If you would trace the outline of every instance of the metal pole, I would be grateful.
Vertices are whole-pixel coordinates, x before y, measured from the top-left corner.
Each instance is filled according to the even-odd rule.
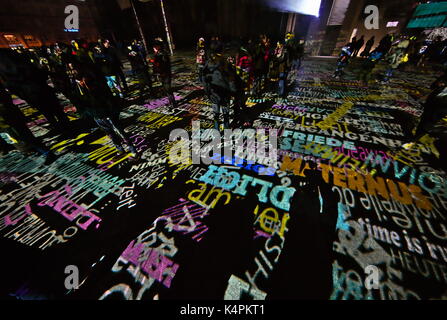
[[[133,0],[130,0],[130,2],[132,6],[133,11],[136,18],[137,24],[139,31],[141,37],[147,54],[149,54],[149,52],[146,41],[143,31],[141,27],[139,19],[137,14],[136,9],[134,5]]]
[[[170,33],[168,26],[166,17],[163,2],[163,0],[160,0],[160,3],[163,17],[164,21],[165,29],[166,34],[169,47],[170,53],[172,56],[173,54],[173,46],[171,38]]]

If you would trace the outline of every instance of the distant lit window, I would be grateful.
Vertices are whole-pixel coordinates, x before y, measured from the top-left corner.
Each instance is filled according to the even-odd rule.
[[[390,21],[389,23],[388,21],[386,27],[397,27],[399,23],[399,21]]]
[[[19,39],[18,41],[18,39],[15,35],[11,34],[4,34],[3,36],[6,40],[8,42],[9,46],[13,48],[16,47],[22,47],[23,45]]]
[[[12,41],[16,40],[16,37],[13,35],[5,34],[4,36],[8,41]]]
[[[16,44],[20,43],[20,42],[15,35],[9,34],[7,34],[3,35],[6,40],[7,40],[9,44]]]

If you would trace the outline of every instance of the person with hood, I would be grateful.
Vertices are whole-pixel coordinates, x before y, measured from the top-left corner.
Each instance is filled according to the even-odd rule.
[[[198,77],[200,83],[203,83],[203,72],[204,66],[206,62],[206,55],[205,40],[202,36],[202,38],[199,38],[199,39],[196,50],[196,63],[197,67]]]
[[[74,81],[74,88],[79,100],[79,111],[82,116],[86,116],[92,118],[100,128],[108,135],[119,152],[124,154],[126,145],[131,153],[138,155],[137,151],[126,135],[119,122],[119,109],[115,106],[120,104],[120,100],[113,96],[103,76],[95,72],[87,65],[83,65],[78,62],[73,62],[68,64],[71,79]]]
[[[153,73],[157,75],[161,82],[166,95],[167,95],[171,106],[175,107],[176,103],[174,95],[172,91],[171,85],[172,81],[171,62],[169,53],[167,52],[166,48],[162,39],[158,38],[154,41],[153,49],[154,53],[153,64]]]
[[[16,95],[41,112],[47,120],[55,129],[60,130],[66,129],[69,121],[52,88],[48,86],[47,81],[48,76],[19,54],[9,49],[0,49],[0,81],[11,93]]]
[[[375,41],[375,37],[373,35],[366,43],[365,47],[361,54],[359,55],[362,57],[368,57],[370,53]]]
[[[214,52],[205,64],[204,73],[205,84],[204,85],[206,94],[212,103],[212,107],[214,115],[214,128],[219,131],[219,122],[220,114],[223,113],[224,123],[224,128],[228,130],[230,126],[229,119],[229,105],[231,97],[237,93],[235,74],[231,72],[231,68],[228,63],[223,57],[221,52]]]
[[[47,165],[54,161],[56,157],[54,153],[33,135],[27,125],[27,121],[25,117],[18,107],[13,102],[11,96],[0,83],[0,136],[9,144],[14,144],[16,147],[25,151],[33,150],[45,156],[45,164]]]

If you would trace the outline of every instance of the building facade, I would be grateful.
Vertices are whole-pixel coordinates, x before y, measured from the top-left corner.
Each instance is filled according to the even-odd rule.
[[[406,32],[407,25],[412,16],[415,9],[422,1],[412,0],[326,0],[324,9],[327,16],[326,21],[320,21],[320,25],[313,30],[312,36],[320,44],[313,54],[324,55],[338,55],[341,49],[345,44],[349,43],[354,36],[358,39],[363,35],[365,39],[365,42],[373,36],[375,37],[375,44],[373,48],[378,45],[379,41],[387,34],[398,34]],[[370,5],[375,5],[378,9],[378,28],[368,29],[365,25],[365,21],[370,14],[367,10],[365,14],[365,8]]]
[[[98,22],[100,18],[100,12],[94,2],[89,0],[2,0],[2,4],[0,7],[0,47],[7,48],[12,48],[21,46],[26,48],[52,44],[56,42],[68,42],[73,39],[82,38],[93,42],[100,34],[100,30],[98,27]],[[65,20],[68,15],[64,12],[67,5],[76,5],[79,9],[79,30],[65,30]]]

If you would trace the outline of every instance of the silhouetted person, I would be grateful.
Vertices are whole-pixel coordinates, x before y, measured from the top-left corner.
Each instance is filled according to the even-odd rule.
[[[210,45],[210,54],[216,53],[223,52],[223,44],[220,40],[218,36],[214,36],[211,38]]]
[[[54,128],[61,129],[69,123],[69,121],[52,88],[47,85],[47,75],[38,69],[28,61],[13,51],[8,49],[0,49],[0,78],[7,89],[12,93],[24,100],[30,105],[40,111]]]
[[[123,72],[123,66],[120,58],[116,48],[111,45],[109,40],[105,40],[103,43],[103,49],[104,53],[108,58],[111,62],[113,72],[115,76],[119,79],[124,90],[128,91],[128,86],[126,80],[126,78]]]
[[[46,156],[45,164],[49,164],[56,159],[55,154],[32,134],[32,133],[28,127],[26,118],[16,105],[14,105],[10,95],[0,83],[0,132],[5,133],[11,138],[15,140],[15,145],[20,144],[24,145],[26,151],[32,150]],[[13,140],[8,142],[14,142]]]
[[[361,57],[368,57],[370,53],[375,41],[375,37],[373,35],[366,43],[365,47],[361,54],[360,53]]]
[[[70,83],[70,80],[67,74],[67,66],[69,59],[66,52],[57,44],[54,49],[53,54],[49,58],[49,75],[55,90],[61,93],[75,105],[77,104],[75,96]]]
[[[162,84],[162,86],[169,100],[171,106],[175,108],[175,98],[173,94],[171,85],[172,81],[171,64],[169,53],[167,51],[162,40],[156,40],[153,47],[154,52],[153,67],[153,73],[158,76]]]
[[[428,97],[424,105],[423,113],[420,119],[420,121],[415,131],[415,135],[411,139],[413,142],[402,145],[406,149],[411,149],[415,142],[416,142],[425,135],[431,133],[435,131],[435,127],[438,122],[442,121],[443,118],[447,116],[447,72],[443,72],[445,73],[440,77],[431,85],[432,93]]]
[[[254,79],[253,88],[252,92],[253,96],[257,97],[261,96],[264,85],[265,80],[265,76],[267,72],[268,65],[268,61],[266,61],[266,53],[268,49],[267,44],[267,37],[263,35],[259,37],[259,43],[254,47],[253,58],[252,56],[253,62],[253,75]]]
[[[130,61],[132,69],[134,73],[138,79],[139,85],[139,89],[140,93],[143,93],[146,87],[150,94],[152,90],[152,80],[148,70],[148,67],[138,52],[138,47],[132,45],[128,54],[128,60]]]
[[[355,43],[355,48],[353,52],[353,57],[357,57],[358,54],[361,48],[363,47],[364,43],[364,36],[362,35],[360,39]]]
[[[290,208],[290,219],[287,223],[288,231],[284,234],[285,240],[278,263],[272,272],[271,279],[272,287],[266,299],[320,299],[325,300],[329,299],[333,288],[332,265],[334,259],[333,248],[333,243],[336,238],[337,208],[337,196],[332,190],[330,185],[325,183],[321,176],[321,172],[316,169],[316,163],[308,162],[311,169],[305,170],[305,178],[292,176],[292,185],[297,190],[291,201]]]
[[[212,103],[212,105],[214,116],[214,127],[217,131],[219,128],[219,117],[222,112],[224,120],[224,127],[225,129],[229,128],[229,103],[232,95],[233,95],[237,92],[235,79],[234,76],[230,70],[231,68],[222,56],[222,53],[211,54],[210,59],[206,62],[204,70],[204,77],[205,81],[204,86],[206,94]]]
[[[378,46],[375,50],[376,51],[381,52],[383,55],[384,56],[387,54],[390,49],[392,45],[392,36],[388,34],[382,38]]]
[[[125,152],[124,146],[127,145],[130,152],[136,155],[137,151],[127,137],[120,125],[119,118],[119,109],[120,100],[112,95],[103,76],[92,71],[88,66],[77,63],[70,63],[69,68],[76,82],[75,87],[76,93],[80,102],[79,112],[84,116],[91,117],[96,123],[111,139],[117,150],[121,153]]]

